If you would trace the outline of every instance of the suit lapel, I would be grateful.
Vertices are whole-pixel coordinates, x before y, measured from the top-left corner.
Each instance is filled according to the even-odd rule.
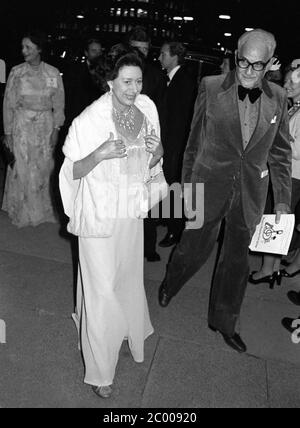
[[[259,112],[258,122],[254,132],[247,146],[246,151],[251,150],[264,136],[270,127],[272,119],[273,119],[276,113],[277,105],[276,103],[269,85],[268,86],[267,81],[263,81],[263,92],[261,96]]]
[[[222,112],[225,112],[225,118],[226,124],[231,135],[230,141],[240,150],[243,150],[243,140],[242,135],[240,118],[238,106],[235,82],[235,72],[233,71],[228,74],[222,86],[222,91],[218,95],[218,102],[220,106]],[[239,142],[237,147],[236,141]]]

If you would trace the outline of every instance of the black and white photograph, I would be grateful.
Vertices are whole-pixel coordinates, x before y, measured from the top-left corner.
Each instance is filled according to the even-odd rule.
[[[143,0],[3,0],[0,9],[0,288],[0,408],[97,409],[97,423],[119,423],[133,426],[146,423],[200,423],[200,410],[224,408],[300,408],[300,11],[298,0]]]

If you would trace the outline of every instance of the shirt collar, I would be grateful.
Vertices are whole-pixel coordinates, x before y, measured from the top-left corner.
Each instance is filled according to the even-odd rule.
[[[168,74],[170,81],[170,83],[177,72],[181,67],[179,64],[178,66],[177,66],[171,70]]]

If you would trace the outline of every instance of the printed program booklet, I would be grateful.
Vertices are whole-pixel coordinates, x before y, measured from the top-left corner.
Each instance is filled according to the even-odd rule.
[[[261,222],[257,227],[249,247],[251,251],[284,255],[288,255],[289,247],[291,242],[295,224],[295,218],[294,214],[281,215],[281,220],[279,224],[275,224],[276,215],[263,215]]]

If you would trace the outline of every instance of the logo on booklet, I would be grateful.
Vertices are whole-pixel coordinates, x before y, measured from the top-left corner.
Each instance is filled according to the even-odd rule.
[[[299,344],[300,342],[300,319],[295,319],[292,324],[292,328],[295,329],[293,333],[292,334],[292,342],[295,344]]]

